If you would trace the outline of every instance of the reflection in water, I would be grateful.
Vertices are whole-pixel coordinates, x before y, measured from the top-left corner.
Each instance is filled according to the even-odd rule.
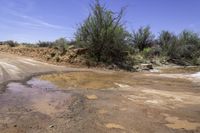
[[[112,74],[108,74],[89,72],[70,72],[68,73],[60,74],[56,74],[46,75],[40,76],[40,79],[50,81],[58,86],[62,88],[67,87],[71,87],[87,89],[100,89],[116,87],[118,86],[114,83],[117,82],[118,82],[122,80],[124,76],[122,75]]]
[[[147,87],[146,86],[154,88],[154,87],[158,88],[163,87],[169,88],[169,86],[177,88],[181,88],[180,89],[185,87],[192,86],[192,85],[191,81],[183,78],[181,80],[181,78],[174,80],[174,78],[168,77],[164,77],[160,76],[160,73],[149,73],[151,72],[143,73],[138,73],[118,72],[109,73],[91,72],[67,72],[69,73],[55,74],[43,75],[37,78],[41,79],[39,80],[44,80],[49,81],[61,88],[66,89],[78,88],[79,89],[101,89],[122,88],[128,88],[129,86],[134,87],[143,86]]]
[[[180,70],[174,69],[168,70],[166,69],[157,73],[152,73],[148,72],[142,73],[114,72],[110,73],[92,72],[70,72],[66,73],[42,75],[43,76],[36,77],[27,82],[26,85],[19,83],[10,83],[5,93],[0,95],[0,128],[1,132],[10,133],[14,125],[21,129],[27,128],[27,131],[32,130],[32,127],[43,132],[50,127],[61,125],[60,127],[66,127],[68,119],[64,119],[69,116],[63,112],[68,112],[70,107],[76,98],[81,98],[80,95],[75,95],[77,92],[85,96],[85,99],[92,102],[98,110],[98,115],[110,114],[107,116],[114,116],[104,123],[104,128],[127,130],[127,125],[131,123],[131,130],[133,130],[132,125],[137,125],[154,128],[152,125],[156,125],[153,117],[167,127],[175,129],[197,130],[200,125],[198,122],[199,118],[199,113],[198,115],[200,101],[199,94],[199,85],[186,78],[182,75],[187,75],[198,76],[198,73],[194,75],[194,69],[185,69]],[[175,72],[184,71],[185,74],[171,74]],[[75,109],[79,110],[82,104],[81,101]],[[153,116],[148,120],[146,115],[148,113]],[[166,113],[166,115],[159,116],[157,112]],[[80,91],[78,89],[95,89],[93,90]],[[132,117],[139,118],[136,122]],[[99,91],[96,89],[105,89],[104,91]],[[177,75],[184,77],[182,78],[177,78]],[[108,89],[111,93],[107,93],[106,89]],[[107,118],[106,117],[102,117],[103,121]],[[79,91],[72,91],[73,89],[77,89]],[[86,119],[90,115],[85,115]],[[119,107],[114,107],[114,105],[118,105]],[[126,112],[125,116],[122,112]],[[71,90],[67,91],[61,89]],[[95,111],[92,110],[90,113]]]

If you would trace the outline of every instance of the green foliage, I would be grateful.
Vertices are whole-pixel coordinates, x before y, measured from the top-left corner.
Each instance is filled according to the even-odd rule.
[[[39,41],[36,45],[39,47],[44,47],[53,48],[59,50],[61,54],[65,54],[65,53],[67,50],[69,46],[69,42],[64,38],[60,38],[58,39],[53,42],[45,42]]]
[[[173,39],[172,43],[169,45],[167,50],[165,49],[163,50],[167,52],[167,54],[170,58],[171,59],[176,61],[176,63],[183,65],[189,65],[189,64],[193,65],[197,64],[198,59],[200,56],[200,39],[198,34],[191,31],[186,31],[186,30],[184,31],[178,35],[177,39]]]
[[[154,38],[154,36],[150,30],[150,27],[148,26],[146,27],[142,27],[137,30],[139,31],[133,32],[132,36],[133,44],[133,45],[141,51],[145,50],[144,49],[152,46]]]
[[[39,47],[50,47],[54,44],[52,42],[44,41],[39,41],[36,45]]]
[[[123,26],[123,24],[121,24],[121,20],[123,15],[124,10],[122,8],[119,13],[115,13],[110,10],[108,10],[105,6],[101,5],[99,1],[97,0],[96,0],[94,4],[95,5],[91,5],[91,9],[92,11],[90,15],[78,29],[76,33],[76,38],[77,42],[83,42],[80,44],[84,44],[83,47],[85,47],[89,49],[88,55],[98,62],[112,63],[121,62],[125,60],[126,56],[124,53],[126,50],[127,45],[126,44],[128,34]]]
[[[160,46],[162,49],[162,55],[166,55],[165,56],[167,55],[169,50],[173,50],[169,48],[173,48],[173,46],[176,42],[177,41],[177,37],[172,33],[171,33],[168,31],[162,31],[159,36],[158,38],[158,42]]]
[[[148,57],[150,54],[152,50],[152,48],[144,48],[144,50],[142,52],[144,56],[144,57]]]
[[[48,42],[40,41],[36,44],[25,43],[21,44],[32,47],[44,47],[53,48],[58,50],[59,55],[64,55],[69,49],[80,48],[84,48],[88,53],[83,57],[88,57],[89,61],[94,62],[94,64],[102,63],[107,64],[117,65],[121,67],[125,67],[128,69],[132,66],[134,62],[142,63],[145,60],[149,60],[152,58],[159,57],[161,56],[168,60],[181,65],[200,65],[200,38],[198,34],[193,32],[184,30],[183,32],[178,35],[176,35],[168,31],[162,31],[156,40],[149,26],[142,27],[132,33],[128,33],[124,25],[121,21],[123,16],[124,11],[123,7],[117,14],[107,8],[101,4],[99,0],[95,0],[95,3],[91,5],[91,13],[83,23],[79,26],[75,35],[75,41],[68,42],[65,38],[61,38],[57,40],[52,42]],[[8,45],[14,47],[20,45],[16,42],[12,41],[7,41],[3,42],[0,42],[0,45]],[[51,57],[54,57],[56,53],[52,53]],[[55,60],[59,61],[59,57]],[[69,48],[72,44],[73,46]]]
[[[69,46],[69,42],[64,38],[59,38],[61,39],[56,39],[58,40],[54,41],[52,46],[50,47],[52,47],[59,50],[61,53],[61,54],[65,54],[65,53],[67,50]]]
[[[19,45],[20,44],[11,40],[9,40],[7,41],[1,42],[0,45],[9,45],[11,47],[15,47]]]
[[[162,51],[161,48],[157,45],[154,46],[150,48],[151,47],[147,48],[146,48],[141,52],[143,56],[147,59],[149,59],[153,58],[157,56],[161,56],[160,55]]]

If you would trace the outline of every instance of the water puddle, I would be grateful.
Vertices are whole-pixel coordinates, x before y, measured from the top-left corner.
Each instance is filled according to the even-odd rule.
[[[63,105],[65,105],[69,104],[71,98],[71,94],[69,93],[65,93],[61,91],[54,91],[55,87],[53,90],[54,85],[50,83],[43,81],[38,81],[35,79],[28,81],[29,87],[24,85],[20,83],[10,83],[8,86],[6,93],[5,92],[2,96],[1,94],[0,106],[6,108],[12,108],[12,106],[18,105],[20,102],[21,106],[25,106],[30,110],[42,113],[42,114],[51,115],[63,111]],[[3,100],[8,102],[6,104],[4,104]],[[5,105],[9,103],[9,107]]]
[[[127,90],[135,87],[142,86],[155,86],[162,87],[164,86],[169,88],[169,86],[180,88],[184,88],[189,86],[187,85],[191,85],[191,89],[193,87],[191,81],[186,78],[178,78],[174,79],[176,76],[169,74],[152,73],[148,72],[144,73],[137,73],[117,72],[110,73],[92,72],[67,72],[69,73],[55,74],[51,74],[39,76],[38,79],[48,81],[54,84],[60,88],[67,89],[94,89],[92,90],[99,89],[108,89],[123,90]]]
[[[39,79],[49,81],[62,88],[73,87],[71,88],[94,89],[101,89],[117,87],[121,84],[114,83],[117,82],[121,82],[122,79],[123,81],[123,75],[114,74],[110,74],[90,72],[68,72],[70,73],[58,74],[53,74],[40,76]]]
[[[79,91],[72,91],[75,90],[85,89],[84,91],[80,91],[80,94],[84,96],[88,103],[94,103],[96,107],[102,105],[96,112],[102,116],[111,113],[109,112],[116,113],[117,112],[110,110],[103,104],[108,105],[117,106],[119,113],[123,112],[132,116],[131,112],[138,107],[134,105],[140,105],[147,110],[153,107],[159,111],[165,110],[166,111],[179,108],[186,108],[191,105],[196,107],[200,105],[200,99],[198,90],[193,90],[193,88],[200,88],[187,79],[179,79],[168,77],[157,76],[161,74],[166,74],[170,75],[170,73],[149,73],[151,72],[141,73],[115,72],[110,73],[94,72],[68,72],[66,73],[48,74],[33,78],[24,84],[20,83],[10,83],[7,87],[6,92],[0,95],[0,114],[2,114],[0,118],[0,130],[2,129],[1,125],[9,124],[13,125],[18,124],[22,124],[42,126],[41,129],[46,129],[47,125],[44,124],[52,118],[57,119],[57,115],[67,111],[74,99],[74,93]],[[166,126],[175,129],[180,129],[193,130],[197,129],[200,125],[199,123],[182,120],[177,117],[172,117],[169,115],[164,115],[167,122]],[[115,123],[108,123],[111,122],[118,122],[113,118],[103,124],[104,128],[112,129],[127,130],[122,125]],[[194,74],[193,70],[184,70],[186,75],[186,71],[194,76],[199,76],[199,73]],[[123,104],[127,106],[118,106],[123,103],[120,103],[115,100],[124,101]],[[139,116],[143,111],[139,111]],[[121,119],[125,119],[123,114]],[[7,127],[3,129],[12,129]]]

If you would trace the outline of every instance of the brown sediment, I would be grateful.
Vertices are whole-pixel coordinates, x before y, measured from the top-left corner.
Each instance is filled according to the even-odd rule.
[[[105,128],[114,129],[120,129],[124,130],[125,128],[122,126],[118,124],[114,123],[109,123],[105,125],[107,127]]]
[[[164,114],[165,118],[166,116],[165,120],[170,123],[166,124],[167,127],[175,129],[179,129],[192,130],[196,130],[199,126],[200,128],[200,123],[194,122],[190,122],[187,120],[181,120],[180,118],[171,116],[168,114]]]
[[[95,100],[99,98],[95,95],[86,95],[86,98],[89,100]]]
[[[123,78],[120,76],[114,75],[117,77],[115,77],[111,74],[96,73],[92,72],[68,72],[70,73],[60,74],[56,74],[40,76],[41,81],[42,80],[46,80],[50,81],[58,86],[62,88],[70,87],[75,88],[92,89],[103,89],[107,88],[118,87],[116,86],[114,81],[118,81],[116,80]]]
[[[193,132],[196,133],[200,132],[199,124],[200,122],[200,97],[200,86],[186,78],[178,79],[179,78],[162,77],[158,75],[161,73],[139,73],[117,72],[109,72],[109,73],[97,71],[98,72],[74,72],[47,74],[41,76],[37,76],[28,81],[23,83],[9,83],[4,94],[0,94],[0,131],[4,133],[14,132],[18,133],[29,132],[45,132],[49,133],[66,132],[75,133],[79,132],[88,133],[93,132],[98,133],[107,132],[112,133],[121,132],[125,132],[129,133],[134,132],[147,133],[153,133],[157,132],[166,133],[170,132],[175,133]]]

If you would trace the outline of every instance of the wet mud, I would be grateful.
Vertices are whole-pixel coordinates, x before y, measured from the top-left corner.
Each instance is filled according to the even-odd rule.
[[[80,132],[87,133],[139,133],[200,133],[200,87],[197,78],[199,77],[189,76],[198,72],[199,68],[174,68],[172,69],[166,69],[156,73],[144,72],[139,73],[117,72],[109,72],[107,73],[99,71],[95,72],[72,72],[49,74],[34,77],[26,82],[22,83],[14,82],[8,84],[5,92],[0,95],[0,131],[4,133],[23,133],[27,132],[33,133],[37,132],[58,133],[76,133]]]

